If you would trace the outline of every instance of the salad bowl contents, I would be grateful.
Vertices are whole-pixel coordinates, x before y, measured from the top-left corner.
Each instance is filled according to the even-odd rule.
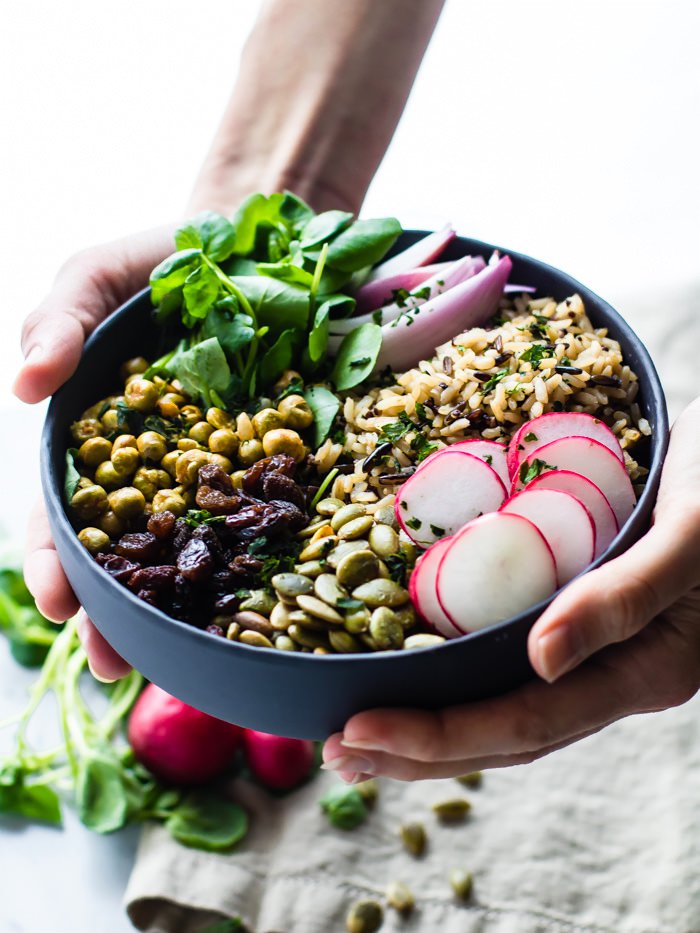
[[[528,677],[525,634],[547,601],[576,575],[628,546],[648,522],[666,441],[666,410],[652,363],[624,321],[587,289],[540,263],[457,238],[449,228],[427,236],[404,234],[393,219],[359,220],[335,210],[318,216],[291,194],[250,197],[232,221],[205,213],[176,233],[176,252],[154,270],[150,287],[104,324],[89,343],[77,374],[54,398],[47,421],[43,477],[57,546],[77,594],[113,646],[163,688],[216,716],[264,731],[316,737],[333,730],[352,712],[377,703],[434,706],[498,692]],[[187,650],[197,653],[199,671],[188,669]]]

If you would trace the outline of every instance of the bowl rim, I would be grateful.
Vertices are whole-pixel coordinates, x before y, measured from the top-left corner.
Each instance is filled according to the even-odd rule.
[[[79,542],[67,513],[62,490],[54,484],[49,454],[55,423],[63,392],[60,387],[51,399],[42,430],[40,458],[42,484],[48,507],[75,552],[83,554],[88,573],[98,573],[105,586],[114,587],[134,610],[150,613],[160,627],[178,625],[185,635],[197,640],[203,638],[206,645],[226,642],[234,652],[245,651],[251,659],[267,660],[273,664],[286,665],[289,657],[294,657],[299,664],[325,663],[343,666],[350,663],[409,663],[416,655],[449,650],[450,646],[486,637],[496,637],[532,615],[536,617],[573,582],[611,559],[622,535],[626,533],[634,520],[655,497],[668,445],[669,427],[666,400],[658,373],[646,345],[619,312],[597,294],[564,271],[526,254],[457,234],[453,242],[460,243],[467,241],[470,249],[482,251],[486,254],[496,251],[514,260],[537,265],[538,270],[567,280],[567,289],[582,296],[585,305],[592,301],[600,305],[610,320],[610,328],[615,330],[614,339],[622,332],[627,340],[635,343],[640,360],[647,372],[650,395],[657,407],[655,432],[657,441],[645,487],[632,513],[606,550],[579,574],[549,597],[513,616],[485,628],[437,644],[406,650],[319,655],[297,652],[284,652],[272,647],[254,647],[227,639],[191,625],[138,598],[134,593],[102,570]],[[92,345],[115,325],[120,314],[149,295],[151,289],[147,286],[133,295],[103,321],[86,340],[81,357],[91,349]],[[402,236],[418,237],[427,235],[430,231],[410,228],[403,230]]]

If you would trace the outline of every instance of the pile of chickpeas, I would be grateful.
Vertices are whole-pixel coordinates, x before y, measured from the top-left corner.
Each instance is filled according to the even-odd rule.
[[[98,554],[128,530],[141,516],[167,510],[179,516],[194,507],[199,467],[206,463],[215,463],[230,476],[235,488],[240,488],[245,470],[262,458],[284,453],[299,462],[309,453],[300,433],[312,425],[314,416],[303,396],[290,393],[274,407],[271,401],[251,416],[244,412],[235,417],[215,406],[204,411],[190,400],[177,380],[168,381],[158,376],[147,379],[148,361],[140,356],[125,363],[120,374],[124,380],[124,395],[110,397],[90,406],[70,429],[77,451],[74,464],[81,476],[69,505],[81,524],[79,539],[91,554]],[[172,425],[169,438],[154,430],[145,430],[137,436],[119,432],[122,421],[117,406],[120,402],[144,416],[155,415]],[[275,386],[279,394],[299,375],[289,370]]]

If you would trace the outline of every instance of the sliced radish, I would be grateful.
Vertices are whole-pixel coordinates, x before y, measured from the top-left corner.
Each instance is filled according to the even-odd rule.
[[[477,439],[469,439],[452,444],[431,455],[422,462],[420,469],[432,458],[439,456],[449,451],[460,451],[471,454],[483,460],[495,470],[507,490],[511,484],[507,466],[507,449],[501,444],[491,441],[475,438]]]
[[[501,512],[519,515],[531,521],[544,536],[555,559],[558,585],[562,586],[579,574],[593,561],[595,552],[595,529],[592,517],[583,503],[568,493],[550,489],[534,489],[529,487],[507,500],[501,508]]]
[[[494,470],[480,458],[460,451],[445,450],[439,457],[434,457],[421,468],[402,486],[395,503],[396,516],[402,528],[415,543],[426,547],[442,537],[452,535],[467,522],[481,514],[497,510],[506,497],[504,485]]]
[[[375,267],[372,271],[367,281],[371,281],[413,269],[431,263],[455,237],[456,233],[449,223],[445,227],[422,238],[411,246]]]
[[[571,494],[587,508],[593,520],[595,528],[595,558],[601,555],[615,538],[619,530],[617,520],[608,500],[595,483],[580,474],[565,470],[555,470],[542,473],[528,484],[527,490],[557,490]]]
[[[624,464],[624,456],[617,437],[602,421],[586,413],[574,412],[551,412],[523,424],[512,438],[508,451],[508,465],[511,478],[515,476],[522,461],[531,457],[535,450],[559,438],[575,436],[592,438],[610,449],[616,456],[620,462]]]
[[[470,522],[456,535],[443,555],[438,568],[437,581],[437,596],[443,611],[456,627],[466,634],[510,618],[553,594],[557,584],[555,561],[544,537],[533,523],[519,515],[499,512],[482,516]]]
[[[448,638],[453,638],[462,635],[461,631],[454,626],[442,609],[437,597],[436,586],[437,572],[441,558],[452,540],[452,537],[442,539],[431,546],[418,560],[409,580],[409,593],[415,608],[423,619],[436,633]]]
[[[523,488],[527,472],[533,465],[536,460],[543,464],[542,473],[547,469],[568,470],[582,474],[596,484],[606,497],[615,514],[619,528],[629,518],[636,503],[636,499],[631,481],[624,465],[608,447],[594,439],[586,437],[574,436],[555,440],[538,448],[529,458],[521,463],[518,474],[514,479],[513,492]]]

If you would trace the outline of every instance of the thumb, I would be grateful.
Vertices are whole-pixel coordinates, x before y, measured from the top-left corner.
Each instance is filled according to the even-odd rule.
[[[14,392],[23,402],[36,403],[51,394],[73,374],[81,356],[84,340],[104,318],[138,290],[148,284],[149,274],[153,267],[172,250],[172,234],[173,226],[169,225],[91,248],[75,255],[60,270],[49,294],[25,321],[22,333],[22,345],[25,361],[15,381]]]

